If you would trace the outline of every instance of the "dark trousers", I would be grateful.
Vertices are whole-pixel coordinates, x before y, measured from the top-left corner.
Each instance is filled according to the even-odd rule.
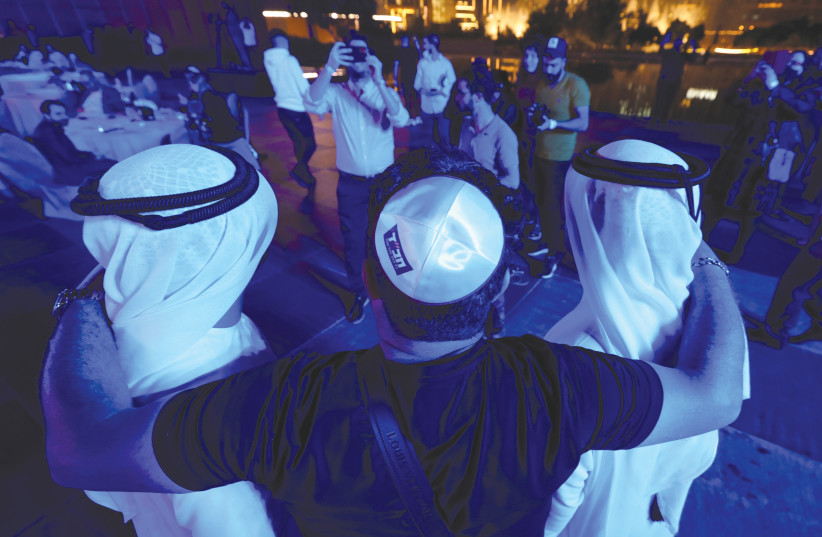
[[[520,187],[526,223],[531,224],[539,225],[539,219],[538,208],[535,201],[535,191],[533,162],[534,156],[534,141],[531,137],[520,140],[519,147],[519,152],[520,176],[521,182]]]
[[[420,113],[419,95],[413,86],[413,78],[410,83],[404,82],[400,82],[399,86],[401,95],[403,97],[404,103],[411,117],[417,117]]]
[[[348,279],[350,290],[357,295],[365,294],[365,290],[362,275],[363,263],[365,259],[365,244],[367,231],[369,199],[371,179],[350,174],[340,170],[337,188],[338,211],[343,242],[345,268]]]
[[[277,109],[280,120],[293,144],[297,163],[294,168],[293,171],[308,184],[313,184],[316,180],[309,170],[308,163],[316,150],[317,146],[314,134],[313,126],[309,115],[305,112],[299,112],[277,107]]]
[[[564,236],[564,225],[565,221],[564,206],[564,189],[565,177],[570,165],[570,161],[554,161],[534,156],[534,165],[535,201],[539,210],[540,222],[542,227],[543,239],[552,253],[567,252]]]
[[[422,122],[421,126],[423,135],[422,134],[423,146],[430,146],[434,144],[446,145],[450,145],[450,120],[444,117],[443,113],[431,114],[422,112],[421,116]]]

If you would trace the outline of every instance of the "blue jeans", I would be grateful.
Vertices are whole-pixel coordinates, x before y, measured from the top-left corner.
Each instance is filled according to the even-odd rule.
[[[365,289],[362,277],[362,270],[365,257],[365,249],[368,218],[369,198],[372,179],[353,175],[340,170],[337,188],[338,211],[343,242],[345,268],[350,290],[357,295],[365,295]]]

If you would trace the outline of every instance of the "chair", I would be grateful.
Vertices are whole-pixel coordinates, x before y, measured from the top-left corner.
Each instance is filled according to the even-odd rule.
[[[7,190],[12,192],[16,190],[24,193],[31,197],[41,199],[43,204],[43,214],[48,217],[79,221],[83,220],[82,216],[75,213],[70,209],[69,203],[77,195],[77,187],[53,184],[53,168],[38,149],[33,145],[9,133],[0,133],[0,175]]]

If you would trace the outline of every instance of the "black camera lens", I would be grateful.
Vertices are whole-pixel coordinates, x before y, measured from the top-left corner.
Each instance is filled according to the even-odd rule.
[[[366,60],[367,52],[367,47],[351,47],[353,59],[354,63],[364,62]]]

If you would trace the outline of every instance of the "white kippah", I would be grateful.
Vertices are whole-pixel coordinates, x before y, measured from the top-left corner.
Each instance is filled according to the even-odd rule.
[[[443,304],[456,301],[470,295],[487,281],[498,267],[503,254],[504,236],[502,221],[492,202],[477,188],[461,180],[444,176],[434,176],[417,181],[394,194],[380,213],[374,238],[378,257],[384,272],[395,286],[406,295],[421,302],[431,304]]]

